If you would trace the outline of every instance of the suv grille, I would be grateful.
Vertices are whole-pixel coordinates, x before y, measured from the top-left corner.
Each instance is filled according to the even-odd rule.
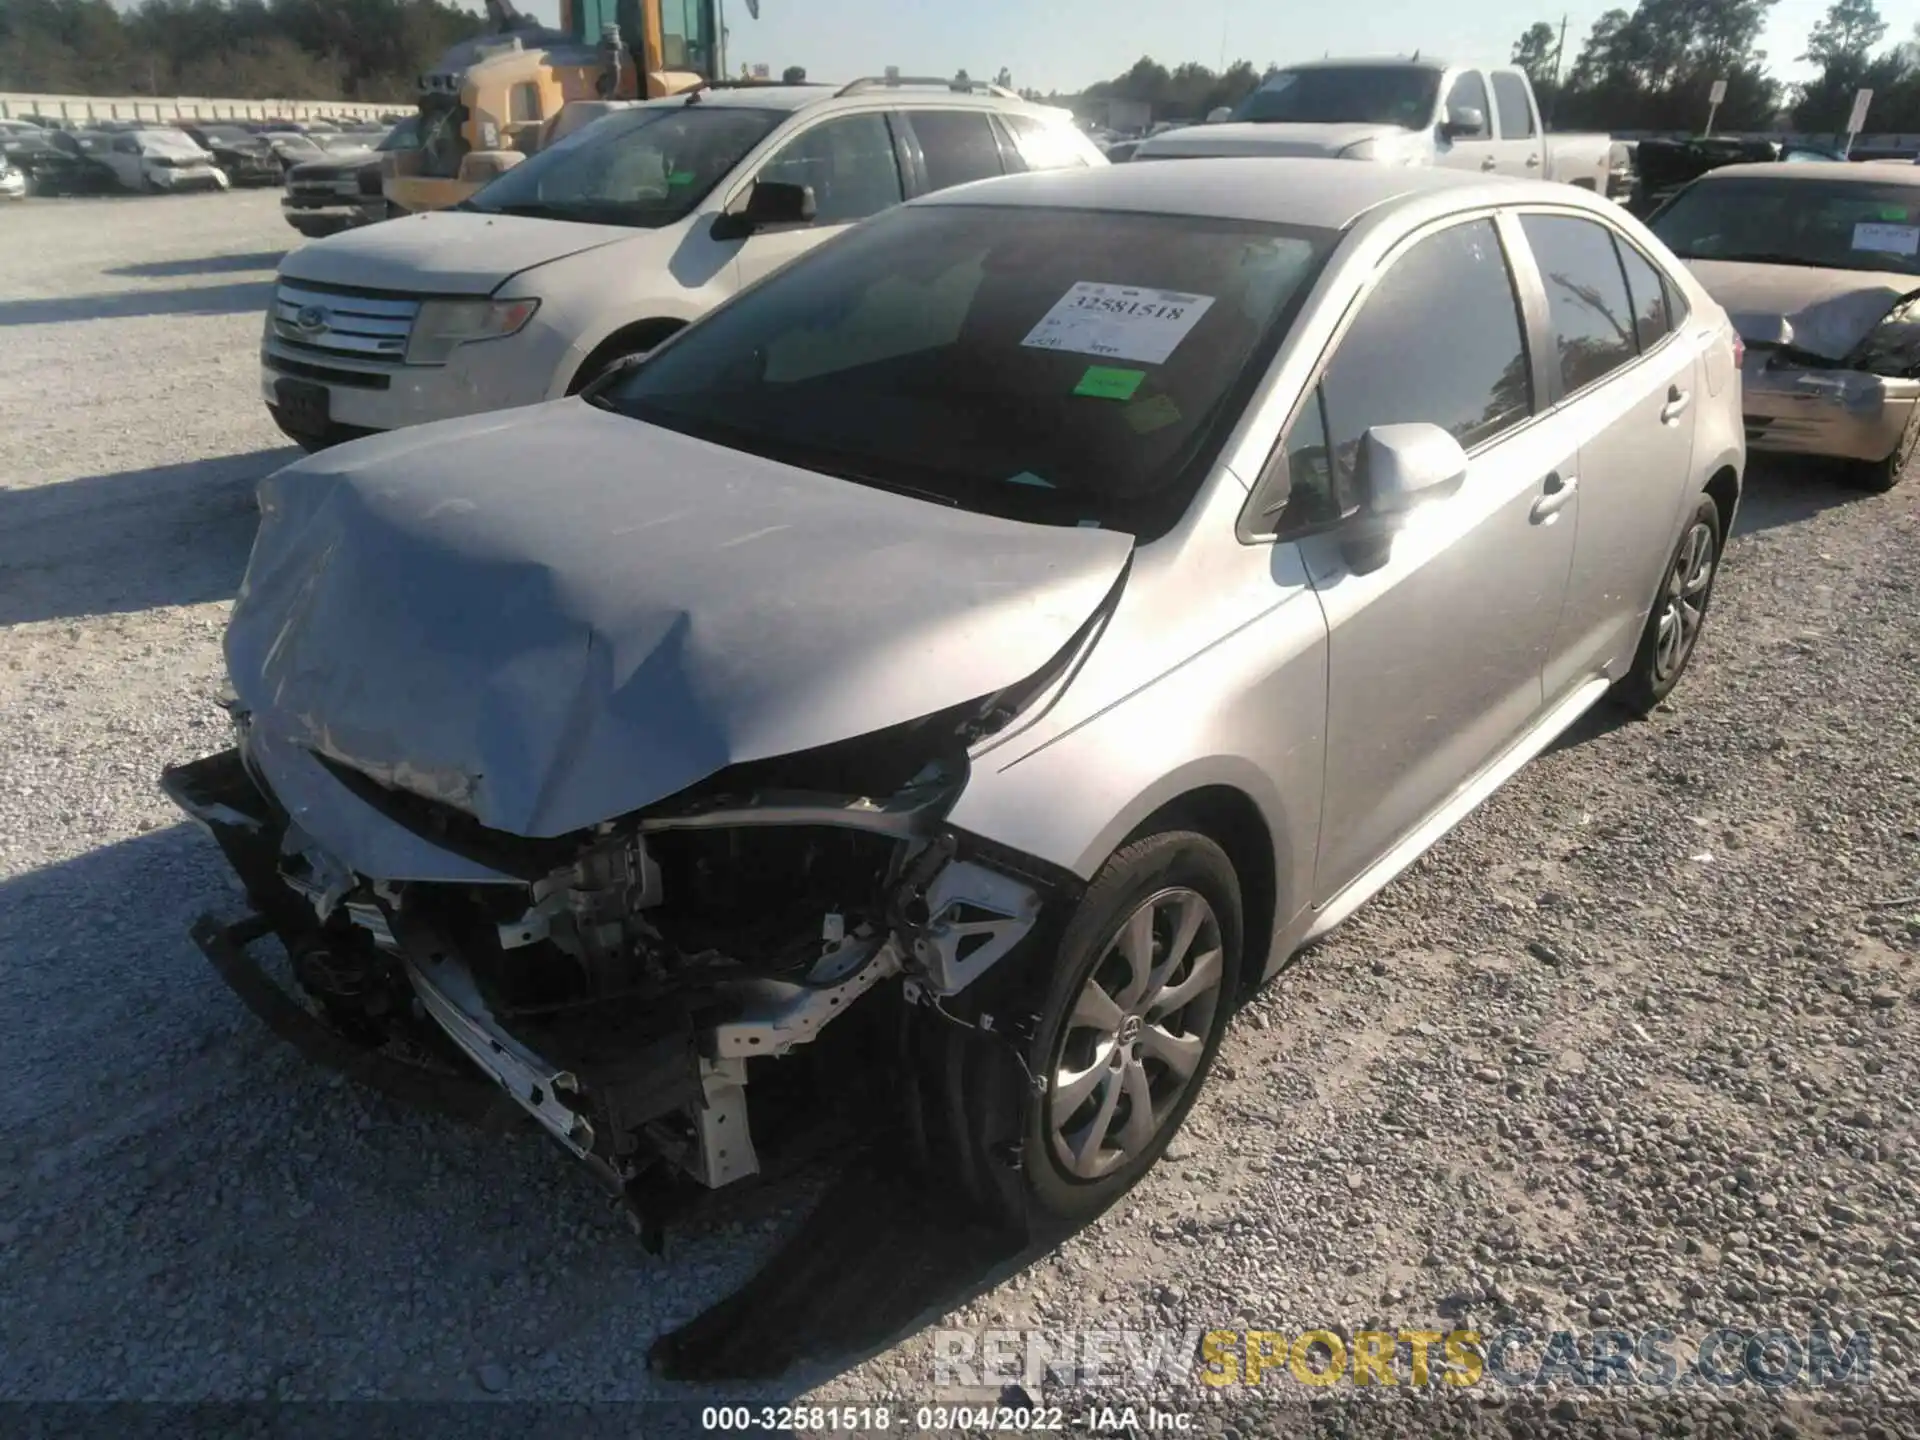
[[[350,292],[304,282],[279,282],[273,301],[271,332],[276,343],[297,352],[398,362],[404,359],[410,332],[421,305],[417,299],[398,295],[384,296]]]

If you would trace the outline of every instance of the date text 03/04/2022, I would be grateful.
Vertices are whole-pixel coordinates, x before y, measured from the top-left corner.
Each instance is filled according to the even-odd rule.
[[[710,1406],[703,1409],[700,1420],[704,1431],[745,1433],[778,1432],[889,1433],[1061,1433],[1127,1434],[1190,1431],[1194,1418],[1187,1412],[1148,1406],[1112,1405],[1069,1411],[1062,1407],[935,1404],[915,1407],[880,1405],[790,1406]]]

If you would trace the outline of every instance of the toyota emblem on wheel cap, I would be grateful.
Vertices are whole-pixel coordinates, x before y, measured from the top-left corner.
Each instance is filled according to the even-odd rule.
[[[304,332],[316,333],[327,329],[328,313],[325,308],[317,305],[308,305],[300,308],[295,315],[295,325]]]

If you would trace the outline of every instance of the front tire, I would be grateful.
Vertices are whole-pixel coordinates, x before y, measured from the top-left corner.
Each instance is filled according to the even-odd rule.
[[[1644,717],[1652,712],[1675,688],[1689,663],[1705,621],[1719,567],[1723,543],[1720,513],[1713,497],[1702,495],[1682,530],[1631,665],[1614,689],[1614,696],[1625,708]]]
[[[1847,474],[1850,483],[1857,488],[1873,493],[1885,493],[1897,486],[1920,453],[1920,405],[1916,405],[1893,452],[1883,460],[1871,462],[1858,462],[1849,467]]]
[[[1129,1190],[1162,1155],[1197,1097],[1217,1052],[1237,988],[1244,946],[1241,890],[1230,860],[1214,841],[1193,831],[1167,831],[1133,842],[1111,858],[1087,892],[1065,933],[1042,1003],[1028,1058],[1035,1085],[1027,1096],[1022,1148],[1027,1199],[1043,1214],[1072,1224],[1089,1220]]]

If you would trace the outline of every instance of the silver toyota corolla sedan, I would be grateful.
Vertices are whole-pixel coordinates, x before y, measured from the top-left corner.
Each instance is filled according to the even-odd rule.
[[[995,1215],[1088,1216],[1151,1166],[1194,1101],[1236,1002],[1295,950],[1342,921],[1603,696],[1644,711],[1668,695],[1694,651],[1740,493],[1744,448],[1733,334],[1724,313],[1649,232],[1614,206],[1569,187],[1337,161],[1226,159],[1005,178],[911,203],[811,253],[576,399],[421,427],[309,457],[263,482],[261,529],[226,640],[237,747],[167,771],[169,793],[220,840],[259,916],[195,933],[230,976],[250,940],[277,931],[309,1008],[364,1045],[473,1062],[644,1213],[655,1183],[731,1183],[836,1096],[952,1193]]]

